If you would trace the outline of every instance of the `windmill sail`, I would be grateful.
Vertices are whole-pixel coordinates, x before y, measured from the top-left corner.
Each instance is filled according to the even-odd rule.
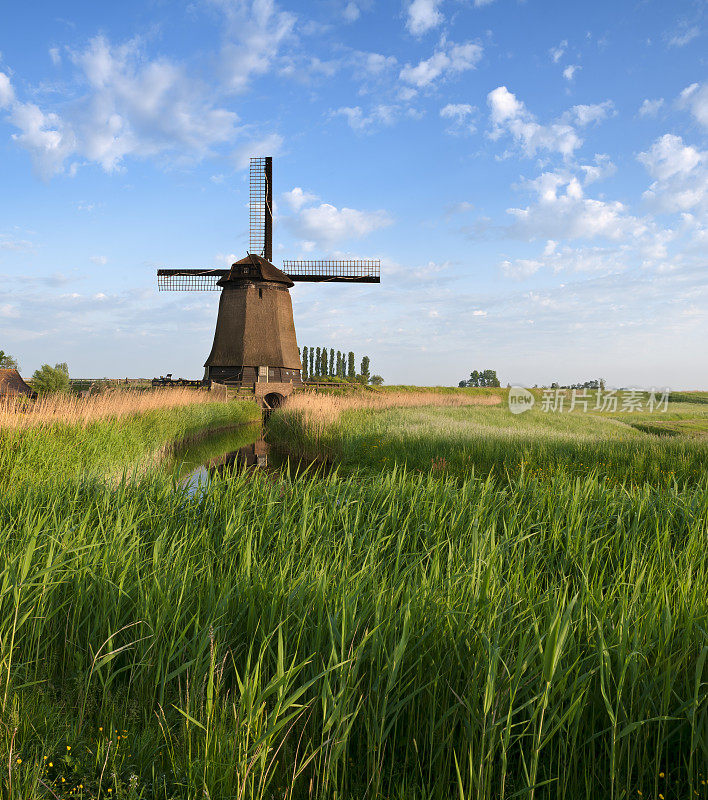
[[[249,191],[249,252],[260,256],[272,263],[273,210],[272,157],[250,158]]]
[[[363,259],[333,260],[325,259],[323,260],[284,260],[283,265],[283,271],[294,281],[315,282],[380,283],[380,259]]]
[[[159,291],[221,291],[217,284],[218,280],[228,274],[230,270],[222,269],[159,269],[157,273]]]

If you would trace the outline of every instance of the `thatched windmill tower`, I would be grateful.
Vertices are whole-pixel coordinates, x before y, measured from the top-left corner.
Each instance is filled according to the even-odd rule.
[[[249,208],[250,226],[250,253],[232,265],[230,269],[158,269],[158,285],[161,290],[182,290],[221,291],[221,295],[212,350],[205,364],[205,379],[228,384],[243,384],[275,383],[292,387],[301,384],[301,365],[297,344],[289,289],[298,281],[319,282],[380,283],[380,262],[376,260],[352,260],[284,261],[283,272],[272,264],[272,157],[251,159]]]

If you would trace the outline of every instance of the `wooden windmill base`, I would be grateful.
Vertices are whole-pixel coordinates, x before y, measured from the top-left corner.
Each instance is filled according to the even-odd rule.
[[[210,390],[217,393],[218,399],[253,399],[264,410],[271,410],[280,406],[292,394],[297,390],[302,388],[302,383],[296,384],[289,382],[257,382],[251,383],[241,382],[237,384],[224,384],[211,381]]]

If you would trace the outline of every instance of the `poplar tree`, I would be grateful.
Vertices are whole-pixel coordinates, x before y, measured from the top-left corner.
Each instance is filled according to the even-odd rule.
[[[315,365],[315,376],[321,376],[321,348],[317,346],[316,350]]]
[[[323,347],[321,350],[321,370],[320,372],[321,376],[326,376],[328,369],[328,363],[327,348]]]
[[[303,372],[302,376],[303,380],[307,380],[308,376],[308,347],[304,345],[302,352],[302,364]]]
[[[364,381],[364,383],[368,383],[370,375],[370,360],[368,356],[363,356],[361,363],[361,375]]]
[[[335,352],[331,347],[329,355],[329,376],[334,378],[335,372],[334,362]]]
[[[355,372],[355,357],[354,352],[350,351],[348,354],[348,373],[347,377],[351,379],[355,378],[356,373]]]
[[[309,353],[309,369],[308,374],[311,379],[314,374],[314,349],[310,346]]]

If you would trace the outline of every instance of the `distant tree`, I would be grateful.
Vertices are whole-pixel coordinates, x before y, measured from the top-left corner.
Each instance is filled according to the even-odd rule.
[[[33,387],[39,394],[67,391],[70,386],[68,365],[65,362],[56,364],[53,368],[47,364],[42,365],[40,369],[36,370],[31,379]]]
[[[377,386],[381,386],[384,382],[384,380],[382,376],[378,375],[373,375],[370,379],[370,383],[373,385]]]
[[[0,350],[0,368],[7,369],[15,369],[19,370],[19,366],[17,360],[9,354],[2,350]]]
[[[458,387],[463,388],[467,387],[468,386],[468,382],[469,381],[463,380],[458,383]],[[372,381],[373,383],[373,379],[372,377]]]
[[[309,367],[308,374],[310,379],[314,376],[314,349],[310,346],[309,353]]]
[[[341,351],[337,351],[336,356],[336,373],[337,377],[342,377],[343,373],[342,364],[342,356]]]
[[[303,349],[302,360],[302,368],[303,366],[302,376],[303,380],[308,380],[308,347],[304,345]]]
[[[335,373],[335,352],[333,348],[330,348],[329,357],[329,373],[330,377],[334,377]]]
[[[348,356],[348,363],[347,376],[349,379],[353,379],[356,377],[355,364],[355,356],[353,351],[349,351]]]
[[[315,369],[314,373],[316,377],[321,376],[321,348],[317,346],[316,350],[315,363]]]
[[[361,363],[361,375],[365,383],[368,383],[370,375],[370,360],[368,356],[363,356]]]
[[[481,378],[480,385],[486,387],[499,387],[500,383],[495,370],[488,369],[481,372]]]
[[[328,375],[328,361],[327,348],[323,347],[321,350],[321,358],[320,375],[324,377]]]
[[[470,387],[475,387],[475,388],[480,386],[480,376],[478,370],[471,371],[470,377],[466,385]]]

